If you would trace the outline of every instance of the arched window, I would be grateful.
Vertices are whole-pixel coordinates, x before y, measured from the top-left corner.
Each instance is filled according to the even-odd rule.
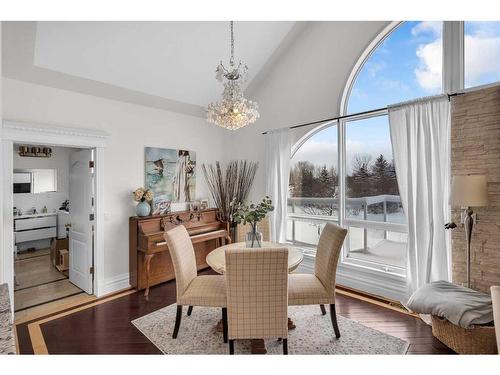
[[[465,22],[453,21],[445,28],[443,22],[395,22],[375,39],[358,61],[346,84],[339,114],[349,116],[314,130],[300,141],[291,162],[288,232],[287,239],[303,246],[311,245],[311,255],[325,221],[336,222],[349,229],[342,256],[341,262],[405,275],[407,234],[406,219],[401,205],[393,159],[388,117],[386,107],[391,104],[459,89],[464,89],[500,81],[500,22]],[[444,60],[443,56],[453,56]]]

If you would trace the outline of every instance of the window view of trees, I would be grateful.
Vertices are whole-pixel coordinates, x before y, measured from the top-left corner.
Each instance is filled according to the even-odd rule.
[[[337,125],[332,125],[316,133],[301,145],[291,160],[288,207],[289,217],[287,232],[287,239],[296,243],[302,243],[308,245],[316,245],[324,225],[323,221],[308,219],[314,217],[328,217],[338,222],[339,212],[339,202],[338,149]]]
[[[388,120],[387,115],[346,122],[346,154],[347,158],[346,183],[346,217],[360,220],[405,222],[400,201],[395,168],[393,159]]]
[[[334,197],[338,184],[338,178],[336,169],[332,166],[328,166],[325,164],[321,166],[316,166],[312,163],[308,161],[299,161],[291,168],[290,179],[290,191],[292,197]]]
[[[303,213],[311,215],[322,215],[331,216],[338,215],[338,175],[336,169],[332,166],[328,166],[325,164],[321,166],[316,166],[312,163],[308,161],[299,161],[291,167],[290,178],[290,197],[295,198],[327,198],[329,199],[301,200],[297,200]]]
[[[350,175],[347,176],[348,195],[351,197],[360,197],[371,196],[383,194],[399,195],[398,190],[395,167],[392,160],[388,161],[382,153],[373,161],[372,156],[367,154],[355,154],[353,162],[353,169]]]
[[[326,220],[339,223],[341,198],[345,203],[345,209],[343,225],[349,228],[349,235],[345,243],[346,253],[349,258],[365,262],[375,262],[403,268],[406,235],[401,227],[405,222],[405,217],[401,206],[393,157],[387,115],[379,116],[364,119],[347,121],[344,125],[345,129],[345,197],[340,196],[341,177],[338,172],[338,156],[337,127],[333,126],[320,131],[303,143],[291,160],[288,206],[288,218],[287,239],[297,244],[316,245]],[[373,222],[377,222],[377,227],[373,229]]]

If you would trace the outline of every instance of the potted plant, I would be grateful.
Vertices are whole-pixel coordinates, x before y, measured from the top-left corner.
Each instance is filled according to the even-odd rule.
[[[136,212],[137,216],[141,217],[148,216],[151,211],[151,207],[150,203],[153,199],[153,193],[151,190],[147,190],[141,187],[136,189],[133,193],[134,199],[135,201],[139,202],[136,207]]]
[[[262,247],[262,233],[257,231],[257,223],[264,219],[268,213],[274,210],[271,199],[267,196],[256,206],[253,202],[249,205],[243,204],[237,204],[233,219],[235,223],[245,225],[248,223],[251,227],[251,231],[246,234],[245,240],[247,248]]]

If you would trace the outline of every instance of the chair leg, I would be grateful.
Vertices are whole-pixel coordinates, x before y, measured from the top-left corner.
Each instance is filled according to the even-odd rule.
[[[182,313],[182,305],[177,305],[176,319],[174,328],[173,335],[172,334],[173,339],[176,339],[177,337],[181,321]]]
[[[283,339],[283,353],[284,355],[288,355],[288,350],[287,339],[285,339],[287,338]]]
[[[234,354],[234,340],[229,340],[229,354],[232,355]]]
[[[193,306],[190,306],[188,307],[187,316],[191,316],[193,308]]]
[[[326,310],[324,304],[320,304],[320,308],[322,313],[322,315],[326,315]]]
[[[223,331],[223,342],[226,343],[228,342],[228,329],[227,312],[227,308],[222,308],[222,313]]]
[[[330,304],[330,312],[332,323],[336,338],[340,338],[340,333],[337,322],[336,313],[335,304]]]

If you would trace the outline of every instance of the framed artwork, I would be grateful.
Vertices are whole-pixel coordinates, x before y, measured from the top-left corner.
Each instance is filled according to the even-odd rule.
[[[153,191],[155,196],[173,202],[189,202],[195,197],[196,185],[196,153],[192,151],[173,149],[168,149],[149,147],[145,147],[145,188]]]
[[[152,215],[162,215],[170,212],[171,210],[171,203],[167,198],[167,197],[163,195],[163,196],[154,197],[153,200],[152,204],[153,208]]]
[[[205,210],[209,208],[209,202],[208,198],[205,198],[200,200],[200,210]]]
[[[190,202],[190,211],[199,211],[200,209],[200,204],[201,204],[199,200],[194,201]]]

